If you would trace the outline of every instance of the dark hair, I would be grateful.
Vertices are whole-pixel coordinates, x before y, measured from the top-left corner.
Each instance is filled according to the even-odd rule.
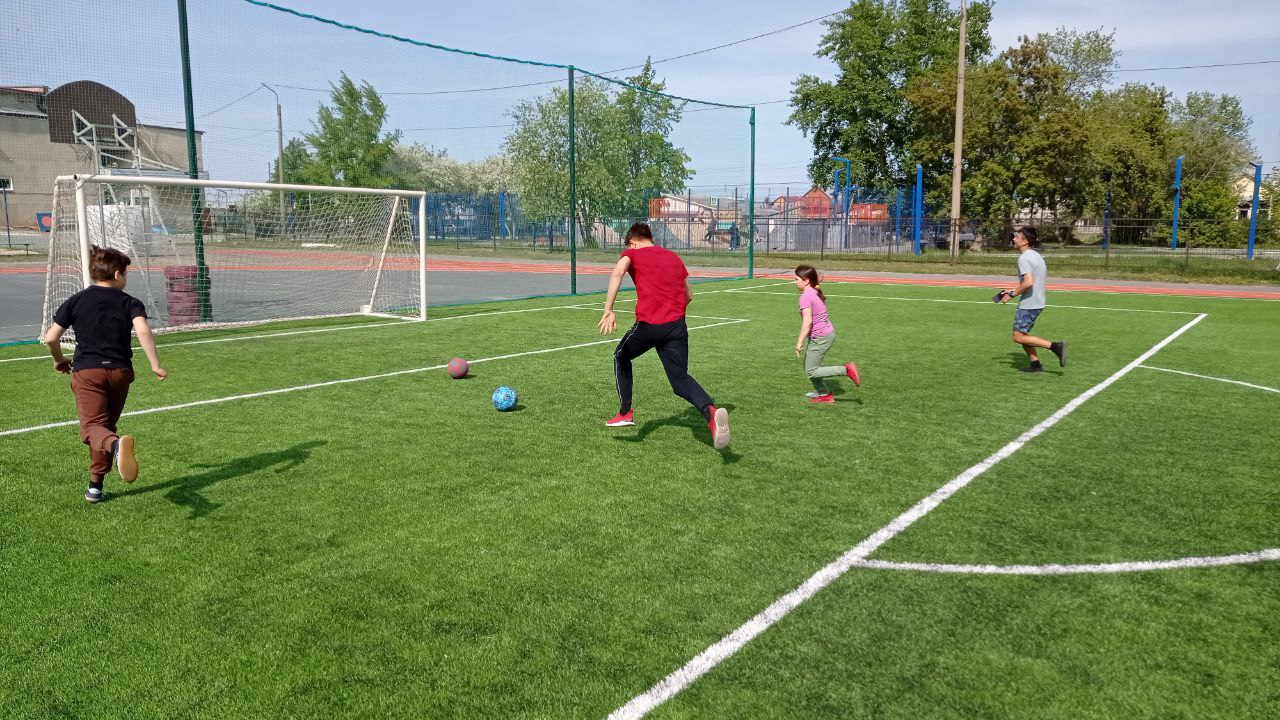
[[[89,262],[91,279],[95,281],[109,281],[114,279],[116,273],[125,271],[131,263],[130,258],[122,252],[113,248],[104,248],[97,246],[91,246]]]
[[[625,241],[629,242],[634,238],[640,238],[652,241],[653,237],[651,229],[648,224],[640,222],[635,222],[628,230],[625,237]]]
[[[821,299],[825,302],[825,295],[820,287],[820,279],[819,274],[815,267],[803,264],[797,266],[795,270],[795,275],[808,281],[810,285],[817,293]]]
[[[1018,228],[1015,232],[1022,234],[1030,247],[1035,248],[1039,247],[1038,232],[1034,226],[1025,225]]]

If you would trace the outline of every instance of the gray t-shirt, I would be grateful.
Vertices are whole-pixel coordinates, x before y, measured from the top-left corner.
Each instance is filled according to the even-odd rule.
[[[1046,305],[1046,289],[1047,269],[1044,259],[1036,250],[1029,249],[1019,255],[1017,262],[1020,283],[1025,274],[1032,273],[1033,286],[1022,293],[1018,308],[1023,309],[1043,309]]]

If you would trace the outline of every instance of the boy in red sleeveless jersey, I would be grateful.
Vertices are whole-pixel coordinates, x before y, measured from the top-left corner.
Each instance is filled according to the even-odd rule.
[[[678,255],[653,243],[652,232],[647,224],[637,222],[626,232],[627,247],[612,271],[603,315],[599,323],[601,334],[609,334],[617,327],[613,306],[624,275],[630,273],[637,292],[636,321],[619,342],[614,353],[616,384],[620,405],[618,414],[605,423],[608,427],[634,426],[632,403],[632,361],[650,349],[656,349],[674,393],[694,405],[706,418],[716,450],[729,445],[730,436],[727,410],[715,407],[711,398],[688,372],[688,330],[685,320],[685,310],[692,297],[687,270]]]

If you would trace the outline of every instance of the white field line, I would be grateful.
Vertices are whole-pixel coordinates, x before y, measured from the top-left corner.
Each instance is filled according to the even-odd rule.
[[[381,327],[391,325],[413,324],[420,321],[414,320],[402,320],[395,322],[364,323],[298,330],[267,333],[252,335],[232,336],[200,340],[193,340],[170,343],[158,343],[156,348],[228,342],[286,336],[340,331],[342,330]],[[51,358],[47,353],[43,355],[0,359],[0,363],[36,360],[47,360]]]
[[[1240,301],[1269,302],[1280,302],[1280,299],[1266,298],[1252,298],[1216,295],[1181,295],[1147,294],[1146,297],[1171,297],[1191,299],[1233,300]],[[1102,290],[1078,289],[1053,289],[1053,293],[1093,293],[1113,295],[1127,295],[1131,296],[1135,294],[1131,292]]]
[[[297,330],[246,335],[156,344],[158,348],[232,342],[248,340],[362,329],[402,325],[416,325],[422,320],[406,318],[393,322],[363,323]],[[441,322],[472,318],[560,309],[578,309],[578,305],[567,305],[484,312],[434,318],[430,318],[425,322]],[[0,363],[36,360],[49,360],[49,355],[43,355],[0,359]]]
[[[963,574],[998,575],[1056,575],[1120,573],[1224,566],[1280,560],[1280,548],[1270,548],[1258,551],[1223,556],[1195,557],[1158,561],[1137,561],[1093,564],[999,565],[975,565],[864,560],[853,563],[853,567],[872,569]]]
[[[907,301],[987,305],[996,304],[989,301],[924,298],[916,298],[885,296],[834,294],[826,294],[827,297],[901,301]],[[1187,311],[1177,311],[1089,306],[1051,304],[1049,308],[1066,308],[1073,309],[1166,314],[1197,315],[1201,313]],[[747,294],[794,295],[798,297],[798,293],[770,292],[746,290],[730,290],[726,292],[738,292]]]
[[[430,366],[401,370],[371,375],[340,379],[196,401],[172,405],[124,412],[121,417],[137,416],[270,396],[359,382],[427,372],[446,368],[447,364],[439,364]],[[616,344],[618,339],[606,339],[597,341],[495,356],[471,360],[471,364],[495,361],[589,347],[604,344]],[[78,425],[78,419],[0,431],[0,436],[16,435],[48,429]],[[688,330],[706,329],[745,322],[745,318],[692,327]]]
[[[742,318],[737,318],[686,314],[685,318],[716,320],[731,320],[746,321]],[[591,304],[581,304],[583,305],[565,306],[565,309],[573,309],[593,311],[598,311],[602,310],[602,306]],[[634,310],[627,310],[615,307],[615,313],[621,313],[634,314]]]
[[[970,289],[988,287],[994,288],[995,286],[975,284],[971,285],[914,285],[910,283],[897,282],[847,281],[828,281],[832,285],[869,285],[887,287],[930,287],[953,288],[966,288]],[[1206,298],[1204,299],[1274,302],[1280,302],[1280,299],[1266,298],[1247,298],[1219,295],[1177,295],[1149,294],[1148,297]],[[1055,293],[1093,293],[1113,295],[1134,295],[1138,293],[1115,290],[1099,289],[1076,289],[1051,289]],[[736,291],[731,289],[724,292],[732,292]],[[789,282],[781,284],[792,284]]]
[[[232,336],[202,340],[194,340],[157,344],[157,348],[231,342],[246,340],[340,331],[345,330],[371,328],[393,325],[412,325],[422,320],[406,318],[397,322],[379,323],[364,323],[318,328],[277,332],[243,336]],[[434,318],[428,318],[427,322],[440,322],[488,316],[534,312],[557,309],[580,309],[593,303],[584,303],[572,305],[552,306],[476,313]],[[39,355],[0,359],[0,363],[23,361],[48,360],[49,355]],[[686,315],[687,318],[735,320],[739,318],[721,318],[709,316]],[[698,292],[694,295],[709,294],[736,291],[727,289]],[[616,302],[634,302],[634,298],[619,298]],[[782,283],[776,283],[767,285],[751,286],[745,289],[756,287],[771,287]]]
[[[795,589],[779,598],[755,616],[650,688],[610,714],[610,720],[638,719],[680,692],[717,665],[732,656],[753,639],[778,622],[798,606],[835,581],[885,543],[923,517],[972,481],[1068,416],[1088,400],[1112,385],[1206,317],[1200,314],[1109,377],[1077,396],[1057,411],[985,459],[968,469],[811,576]]]
[[[1218,377],[1204,375],[1183,371],[1166,368],[1147,365],[1139,365],[1144,369],[1153,370],[1182,375],[1196,378],[1216,381],[1238,385],[1254,389],[1280,394],[1280,389],[1241,381]]]

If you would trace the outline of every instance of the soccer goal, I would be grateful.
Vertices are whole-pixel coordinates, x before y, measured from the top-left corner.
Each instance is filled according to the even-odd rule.
[[[160,177],[104,175],[59,177],[55,185],[42,332],[60,303],[90,284],[89,251],[93,245],[121,250],[132,258],[126,291],[145,302],[152,326],[160,330],[186,329],[361,314],[426,319],[426,205],[422,191],[316,186]]]

